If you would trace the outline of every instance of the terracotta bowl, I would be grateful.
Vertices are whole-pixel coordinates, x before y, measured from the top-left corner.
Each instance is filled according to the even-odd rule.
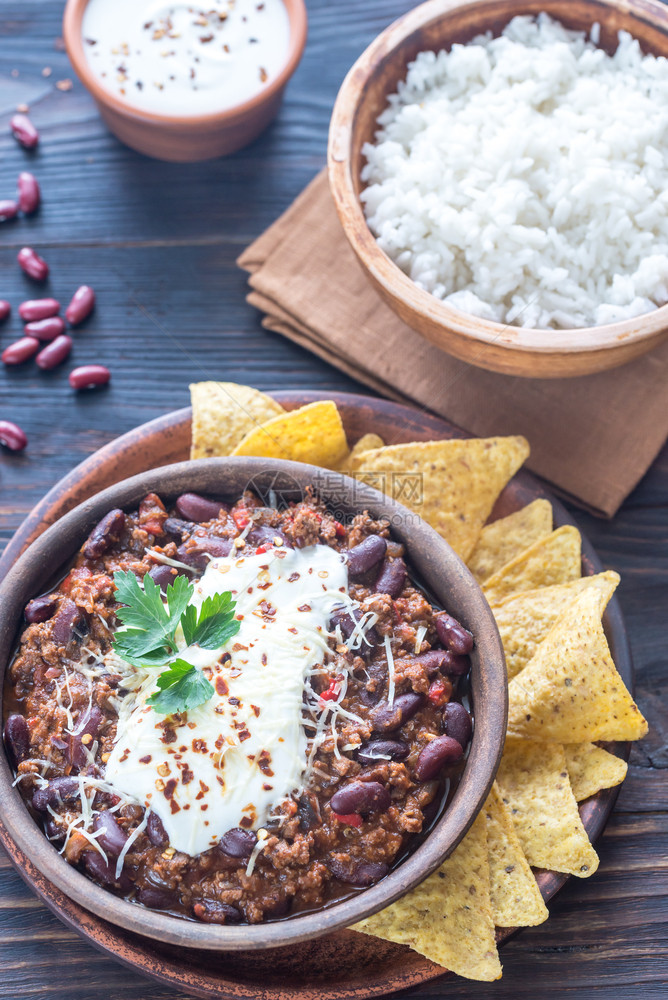
[[[233,501],[252,479],[256,488],[273,487],[280,499],[300,499],[304,488],[313,482],[321,495],[344,518],[367,508],[374,517],[388,517],[393,536],[406,545],[412,568],[433,596],[476,634],[476,645],[472,655],[471,692],[476,725],[469,756],[457,790],[439,822],[409,857],[378,884],[326,909],[267,924],[236,926],[206,925],[152,911],[119,898],[101,888],[64,861],[31,818],[16,788],[4,749],[0,753],[0,795],[3,805],[2,823],[19,848],[52,884],[81,906],[128,931],[176,945],[223,951],[256,950],[302,941],[342,928],[393,902],[434,870],[461,840],[486,798],[499,762],[505,734],[507,710],[506,669],[501,645],[493,616],[475,580],[449,546],[425,522],[379,492],[340,475],[298,463],[251,458],[231,458],[184,462],[137,475],[105,490],[76,507],[45,531],[19,558],[0,585],[0,670],[3,676],[15,648],[25,602],[42,591],[66,567],[95,524],[113,506],[131,510],[148,491],[155,491],[167,502],[185,491],[194,491]]]
[[[277,115],[286,85],[300,62],[306,41],[307,17],[304,0],[283,0],[290,19],[290,46],[283,69],[260,93],[250,100],[221,112],[188,117],[160,114],[139,110],[104,89],[90,69],[84,50],[81,28],[83,16],[88,0],[67,0],[63,22],[63,36],[67,52],[76,74],[94,98],[103,119],[110,130],[119,140],[137,151],[158,159],[179,162],[201,161],[233,153],[253,141]]]
[[[652,349],[668,336],[668,305],[631,320],[590,328],[557,330],[518,328],[484,320],[454,309],[418,287],[379,247],[365,220],[360,201],[363,143],[373,141],[377,119],[400,80],[405,79],[408,64],[421,51],[448,48],[455,42],[465,42],[488,30],[497,36],[516,14],[536,15],[544,10],[571,29],[588,30],[596,20],[601,24],[601,45],[610,52],[615,50],[618,30],[625,29],[638,39],[645,51],[668,57],[668,8],[656,0],[430,0],[402,17],[381,33],[359,58],[345,78],[334,107],[329,134],[328,165],[331,190],[342,227],[365,272],[388,305],[407,324],[448,353],[478,367],[519,376],[553,378],[576,376],[616,367]]]

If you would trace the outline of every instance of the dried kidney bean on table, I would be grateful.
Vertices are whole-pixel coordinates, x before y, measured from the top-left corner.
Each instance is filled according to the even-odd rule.
[[[39,256],[33,248],[29,247],[24,247],[19,252],[17,256],[18,263],[26,275],[35,281],[42,282],[47,279],[49,272],[49,267],[45,260]]]
[[[25,149],[32,150],[39,144],[39,132],[27,115],[20,113],[16,113],[10,120],[10,128],[15,138]]]

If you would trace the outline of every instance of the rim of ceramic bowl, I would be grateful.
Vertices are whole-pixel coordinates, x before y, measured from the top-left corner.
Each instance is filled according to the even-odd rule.
[[[391,299],[404,301],[410,309],[432,323],[442,325],[456,333],[484,344],[525,352],[570,354],[603,351],[630,341],[637,342],[661,335],[668,325],[668,304],[637,317],[592,327],[558,329],[517,327],[482,319],[455,309],[417,286],[379,246],[367,223],[358,194],[363,187],[356,173],[352,145],[354,114],[365,99],[366,85],[377,67],[392,60],[397,47],[418,30],[447,14],[465,9],[480,10],[480,32],[485,31],[485,15],[494,13],[495,0],[428,0],[395,21],[377,36],[349,70],[337,95],[330,123],[328,147],[328,174],[334,203],[348,241],[370,275]],[[606,15],[649,24],[667,37],[664,55],[668,56],[668,6],[658,0],[581,0],[580,6],[590,7],[600,15],[591,19],[603,21]],[[517,0],[516,9],[509,17],[546,11],[556,18],[568,22],[567,0]]]
[[[130,119],[159,126],[176,126],[185,131],[235,122],[250,115],[260,106],[268,102],[281,91],[295,71],[301,59],[306,43],[308,23],[305,0],[282,0],[288,14],[290,23],[290,37],[288,53],[285,64],[275,78],[258,94],[244,102],[218,112],[189,116],[180,116],[142,110],[108,92],[98,81],[89,65],[83,46],[82,23],[85,9],[90,0],[67,0],[63,17],[63,38],[68,56],[79,79],[97,102],[110,108]]]
[[[208,925],[154,911],[124,900],[97,885],[62,858],[30,815],[16,787],[4,750],[0,755],[0,794],[3,800],[2,824],[22,851],[51,882],[86,909],[127,930],[168,943],[211,950],[259,950],[313,938],[351,924],[393,902],[435,870],[462,839],[484,803],[497,770],[503,746],[507,716],[506,666],[493,614],[473,576],[446,542],[414,513],[375,490],[338,473],[333,473],[300,463],[236,457],[183,462],[142,473],[106,489],[78,506],[45,531],[19,558],[0,585],[0,644],[3,649],[3,674],[11,660],[25,602],[47,583],[44,577],[66,567],[95,524],[113,506],[131,510],[148,491],[156,490],[169,499],[186,490],[233,497],[253,478],[280,475],[272,485],[279,495],[290,496],[290,486],[300,491],[313,482],[320,493],[347,515],[365,509],[391,520],[394,537],[406,542],[411,563],[439,599],[476,633],[476,644],[472,657],[471,685],[476,725],[468,759],[457,788],[446,810],[422,843],[382,881],[342,902],[287,919],[264,924],[228,926]]]

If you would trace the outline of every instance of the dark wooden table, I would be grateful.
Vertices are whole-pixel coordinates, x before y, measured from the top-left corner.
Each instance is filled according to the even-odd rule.
[[[33,169],[43,186],[44,206],[36,218],[3,225],[0,231],[0,294],[16,306],[36,290],[19,272],[15,257],[21,245],[36,245],[51,265],[49,292],[65,301],[81,282],[95,286],[99,304],[95,318],[77,334],[74,361],[106,363],[114,374],[109,389],[75,396],[63,370],[41,374],[34,365],[0,371],[0,417],[16,420],[29,433],[30,445],[23,455],[0,454],[0,537],[5,543],[37,500],[74,465],[115,436],[162,413],[188,404],[188,382],[208,377],[248,382],[262,388],[360,389],[345,376],[279,337],[262,331],[258,315],[244,303],[245,277],[233,264],[238,253],[283,210],[324,163],[328,120],[337,88],[354,58],[387,23],[413,5],[403,0],[309,0],[310,35],[305,57],[291,84],[279,120],[257,143],[227,160],[186,166],[157,163],[125,149],[106,132],[89,97],[74,77],[59,41],[62,0],[0,0],[0,197],[11,196],[19,169]],[[668,996],[668,628],[668,448],[613,521],[607,523],[575,512],[606,565],[622,573],[620,598],[626,614],[636,666],[638,700],[652,727],[650,736],[633,751],[629,777],[599,847],[602,867],[590,881],[573,880],[552,904],[549,922],[520,934],[503,948],[504,979],[490,986],[454,980],[425,986],[415,996],[511,1000],[618,1000]],[[36,900],[2,854],[0,858],[0,1000],[46,996],[50,1000],[167,1000],[177,995],[102,956],[68,930]],[[6,123],[18,104],[28,104],[42,137],[38,153],[29,157],[10,137]],[[16,314],[2,330],[2,346],[21,333]],[[72,89],[59,89],[56,82],[73,80]]]

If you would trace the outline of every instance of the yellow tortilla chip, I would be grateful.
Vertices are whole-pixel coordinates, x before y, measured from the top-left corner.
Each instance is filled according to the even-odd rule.
[[[493,920],[497,927],[535,926],[545,921],[549,914],[534,876],[523,852],[509,812],[501,797],[498,786],[495,781],[484,807],[487,824],[487,838],[490,875],[490,894]]]
[[[192,407],[192,430],[191,459],[219,456],[228,456],[249,431],[273,417],[284,412],[283,407],[268,396],[254,388],[230,382],[208,382],[190,384]]]
[[[501,967],[496,946],[489,892],[489,870],[485,816],[481,812],[462,842],[437,871],[404,897],[384,910],[354,925],[353,929],[391,941],[406,944],[433,962],[466,978],[492,982],[501,977]]]
[[[482,530],[477,544],[467,564],[475,578],[481,583],[535,542],[549,535],[552,531],[552,507],[549,501],[541,498],[508,516],[497,520],[485,526]]]
[[[395,445],[361,453],[355,462],[357,478],[386,493],[413,510],[439,532],[442,536],[464,560],[470,556],[498,495],[529,454],[529,445],[523,437],[499,437],[486,439],[458,439]]]
[[[570,784],[563,746],[559,744],[546,744],[508,737],[497,778],[503,801],[508,808],[521,845],[530,865],[587,878],[598,868],[598,858],[586,834]]]
[[[564,584],[579,578],[581,574],[581,537],[575,526],[567,525],[554,531],[546,537],[534,543],[486,580],[483,585],[483,590],[489,603],[494,605],[511,594],[557,584]]]
[[[359,455],[366,451],[384,447],[385,443],[381,437],[374,433],[367,433],[356,442],[349,454],[340,465],[338,470],[348,475],[352,475],[355,463]]]
[[[590,588],[582,592],[565,611],[540,645],[531,661],[509,684],[509,711],[508,730],[511,735],[554,742],[593,742],[599,740],[633,740],[641,738],[647,733],[647,724],[626,688],[613,662],[601,623],[602,597],[600,590]]]
[[[604,609],[619,582],[619,575],[611,570],[579,579],[567,584],[550,586],[511,595],[492,607],[503,645],[509,680],[518,674],[532,658],[540,642],[545,638],[560,616],[582,591],[591,588],[598,589],[602,595]]]
[[[280,415],[251,430],[233,451],[232,455],[259,456],[280,459],[288,459],[333,469],[343,461],[348,453],[348,446],[340,415],[334,401],[319,401]]]
[[[591,743],[572,743],[564,745],[564,748],[571,786],[576,799],[579,802],[595,794],[599,791],[622,783],[627,773],[627,763],[622,759]]]

